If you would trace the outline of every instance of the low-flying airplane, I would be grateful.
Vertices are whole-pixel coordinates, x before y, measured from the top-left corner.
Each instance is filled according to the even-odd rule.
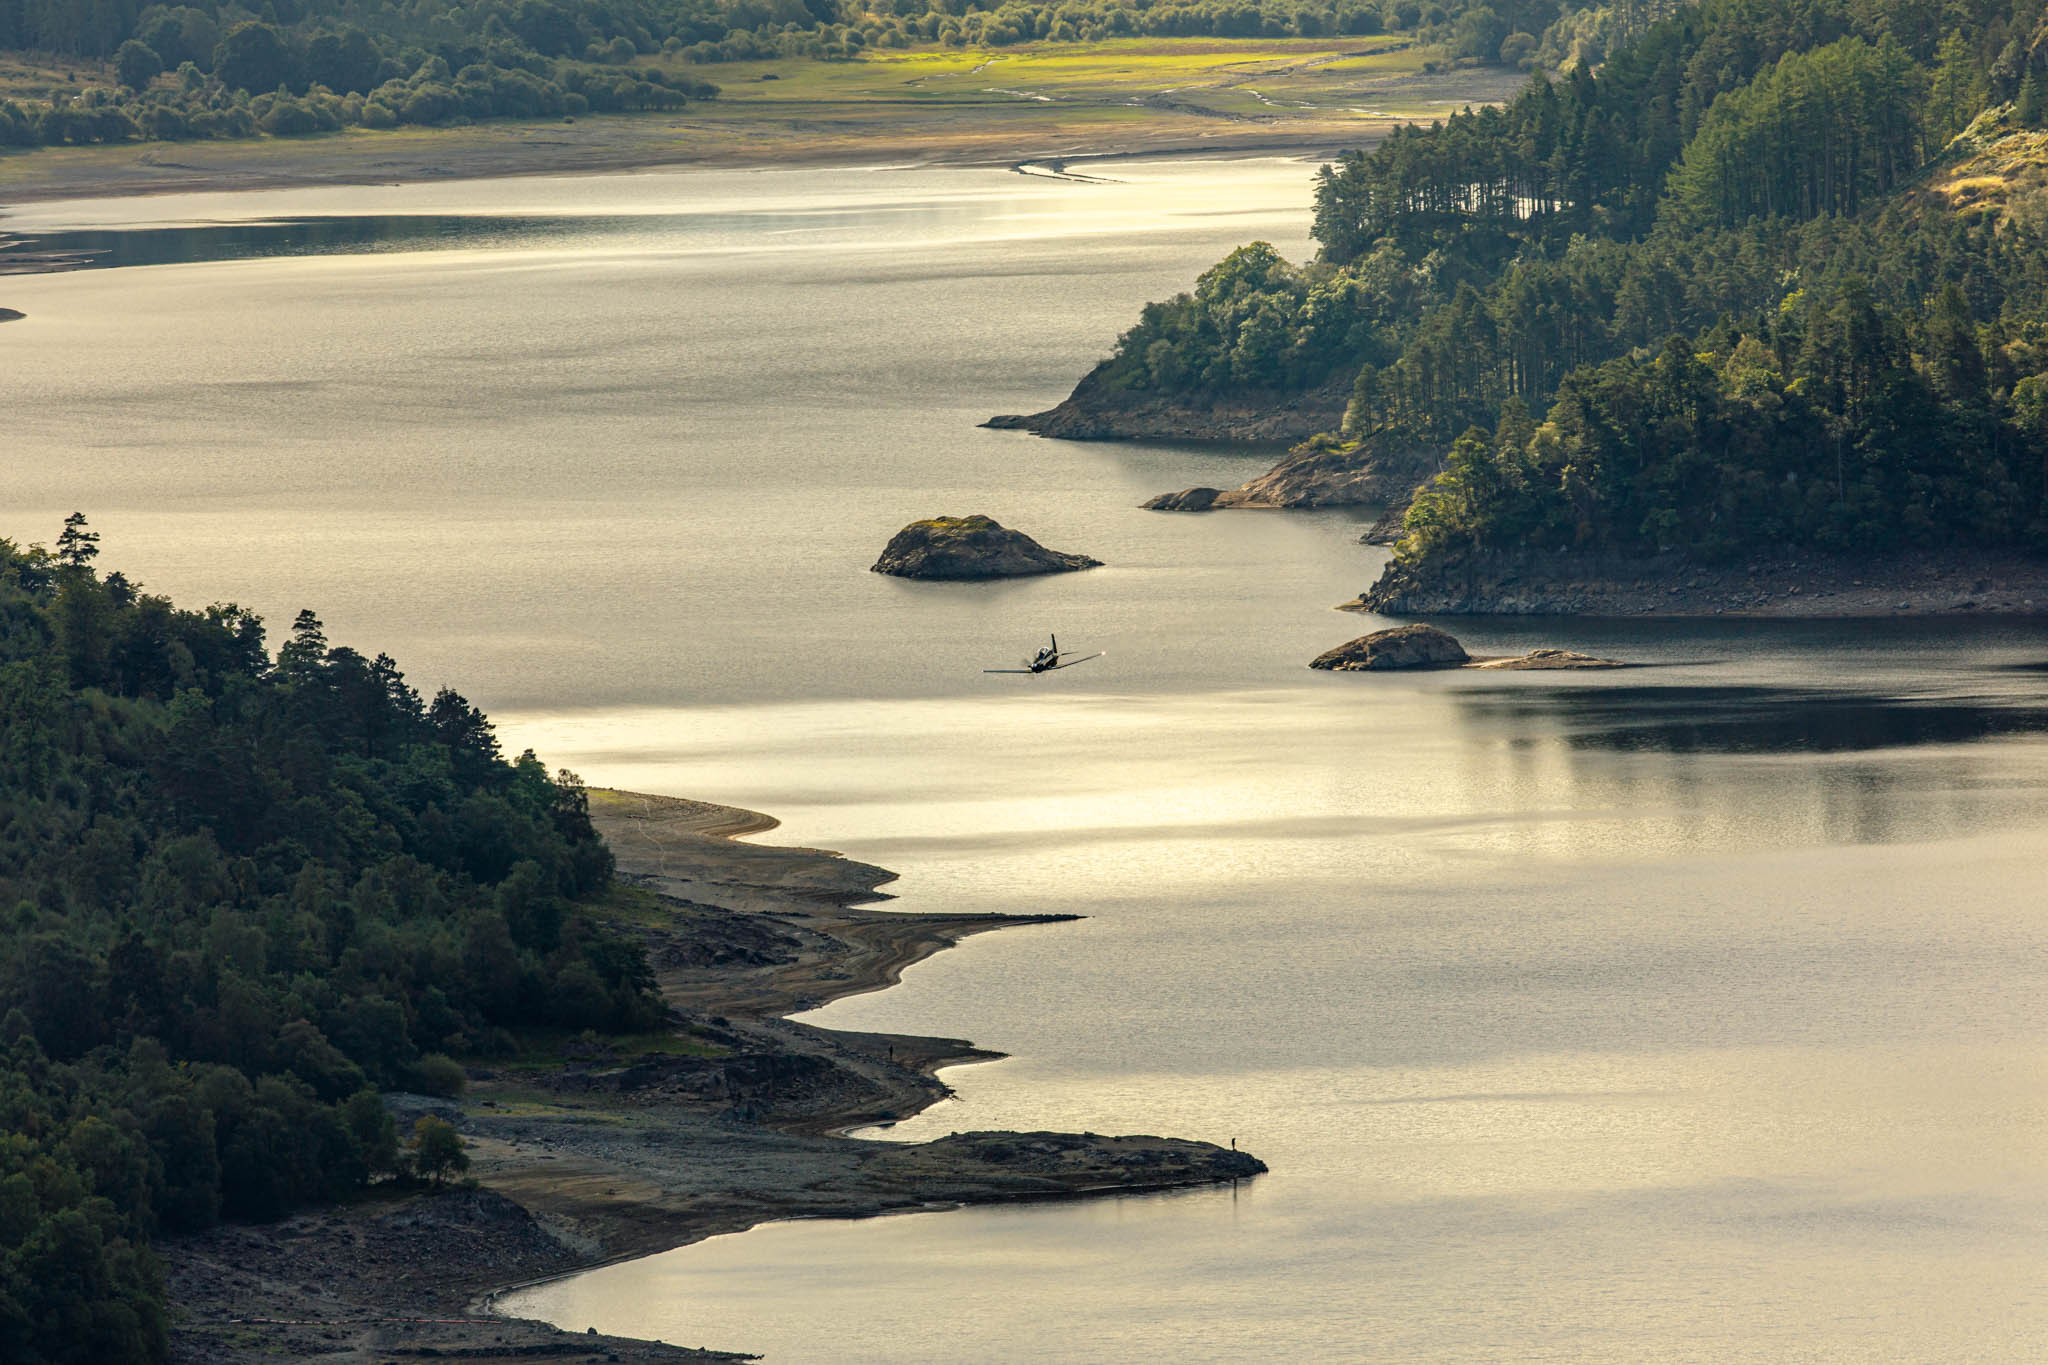
[[[1038,651],[1022,668],[1006,669],[983,669],[984,673],[1017,674],[1035,674],[1060,669],[1103,656],[1101,652],[1075,657],[1067,657],[1075,652],[1069,651],[1063,655],[1057,644],[1057,637],[1053,635],[1049,646]]]

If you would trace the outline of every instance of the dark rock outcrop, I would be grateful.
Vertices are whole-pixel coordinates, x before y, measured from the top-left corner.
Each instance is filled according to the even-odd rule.
[[[1540,648],[1520,656],[1473,658],[1454,637],[1433,626],[1417,623],[1375,632],[1324,653],[1309,664],[1313,668],[1334,671],[1461,668],[1506,671],[1597,669],[1629,667],[1622,662],[1554,648]]]
[[[1423,624],[1411,624],[1369,634],[1327,651],[1311,662],[1310,668],[1335,671],[1357,671],[1457,667],[1469,662],[1469,655],[1455,638],[1437,628]]]
[[[1099,566],[1101,562],[1089,556],[1050,551],[1025,534],[1004,527],[983,514],[964,517],[940,517],[914,522],[897,532],[872,568],[873,572],[920,579],[972,580],[1074,571]]]
[[[1371,442],[1325,445],[1312,442],[1296,448],[1273,469],[1219,499],[1219,504],[1252,507],[1307,508],[1406,501],[1418,483],[1435,469],[1435,461],[1428,453]]]
[[[1349,379],[1307,393],[1256,391],[1210,396],[1113,389],[1105,381],[1107,361],[1081,380],[1071,395],[1055,408],[1036,414],[993,417],[982,425],[995,429],[1019,429],[1054,438],[1076,440],[1156,439],[1235,441],[1298,441],[1341,426],[1350,395]]]
[[[1223,491],[1196,488],[1155,498],[1142,506],[1151,510],[1194,511],[1230,508],[1306,508],[1384,504],[1394,508],[1397,521],[1418,485],[1436,470],[1436,458],[1428,451],[1389,445],[1383,442],[1335,443],[1325,438],[1297,445],[1274,468],[1237,488]]]
[[[1197,1141],[1143,1136],[998,1131],[958,1133],[926,1144],[930,1154],[982,1162],[1017,1176],[1094,1187],[1164,1187],[1245,1179],[1268,1171],[1267,1165],[1252,1154]],[[1040,1192],[1026,1187],[1018,1190],[1022,1196]]]
[[[1182,512],[1199,512],[1209,510],[1221,494],[1220,490],[1209,487],[1194,487],[1178,493],[1161,494],[1140,505],[1143,510],[1156,510]]]

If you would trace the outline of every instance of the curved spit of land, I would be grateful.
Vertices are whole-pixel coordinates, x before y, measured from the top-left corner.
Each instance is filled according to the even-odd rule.
[[[784,1017],[839,997],[889,986],[905,968],[977,931],[1067,920],[1070,916],[904,914],[867,908],[895,874],[827,852],[736,841],[775,827],[773,818],[726,805],[595,790],[592,815],[618,858],[621,884],[599,913],[645,942],[662,989],[682,1023],[674,1035],[606,1043],[571,1039],[474,1068],[462,1100],[387,1096],[403,1126],[432,1111],[461,1129],[479,1188],[311,1211],[263,1228],[224,1228],[163,1246],[175,1300],[190,1317],[179,1330],[181,1359],[230,1363],[349,1350],[378,1360],[435,1354],[511,1362],[585,1346],[624,1362],[736,1358],[653,1343],[576,1334],[492,1313],[502,1291],[782,1218],[861,1216],[936,1205],[1079,1197],[1235,1180],[1265,1169],[1254,1157],[1205,1143],[1162,1138],[1038,1133],[964,1133],[922,1144],[853,1141],[846,1130],[908,1116],[947,1094],[939,1068],[997,1056],[961,1040],[823,1030]]]

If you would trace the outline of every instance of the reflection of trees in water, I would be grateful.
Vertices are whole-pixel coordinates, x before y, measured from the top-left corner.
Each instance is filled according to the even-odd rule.
[[[724,239],[752,244],[795,234],[865,234],[877,224],[911,219],[940,231],[950,223],[972,224],[986,213],[975,205],[914,205],[789,212],[720,212],[541,215],[456,213],[287,217],[248,222],[202,223],[160,227],[58,231],[17,238],[14,245],[40,252],[79,256],[78,268],[106,268],[279,257],[360,254],[382,251],[509,248],[567,238],[618,237],[669,232],[700,241]],[[875,279],[876,268],[869,262],[856,273],[861,280]]]
[[[301,255],[356,254],[380,250],[473,247],[561,234],[570,230],[586,232],[646,225],[647,218],[634,216],[616,218],[450,215],[369,215],[278,219],[254,223],[200,224],[138,229],[66,231],[34,235],[32,245],[40,252],[91,253],[88,269]]]
[[[2019,766],[1997,745],[1958,752],[1954,746],[2048,732],[2048,701],[1998,697],[1915,698],[1767,687],[1578,687],[1539,691],[1523,688],[1461,691],[1453,695],[1455,715],[1484,743],[1467,749],[1472,764],[1495,769],[1504,758],[1525,809],[1612,815],[1602,831],[1581,820],[1558,821],[1556,837],[1580,851],[1597,842],[1623,853],[1821,844],[1862,844],[1951,837],[2048,817],[2048,777],[2035,762]]]
[[[1912,698],[1765,687],[1631,687],[1564,688],[1541,693],[1523,689],[1458,692],[1460,712],[1486,726],[1539,726],[1575,749],[1724,754],[1837,753],[1966,742],[2003,736],[2048,732],[2048,701],[1995,697]]]

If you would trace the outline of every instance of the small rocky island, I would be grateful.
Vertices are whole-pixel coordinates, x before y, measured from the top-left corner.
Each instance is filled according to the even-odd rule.
[[[1616,668],[1629,666],[1621,662],[1553,648],[1536,649],[1523,656],[1473,658],[1456,638],[1433,626],[1417,623],[1371,633],[1325,652],[1310,663],[1311,668],[1332,671],[1374,671],[1411,669],[1472,668],[1506,671]]]
[[[946,580],[974,580],[1067,572],[1100,566],[1101,561],[1085,555],[1059,552],[1045,548],[1029,536],[1004,527],[984,514],[961,517],[938,517],[911,523],[894,536],[870,571],[901,577]]]

